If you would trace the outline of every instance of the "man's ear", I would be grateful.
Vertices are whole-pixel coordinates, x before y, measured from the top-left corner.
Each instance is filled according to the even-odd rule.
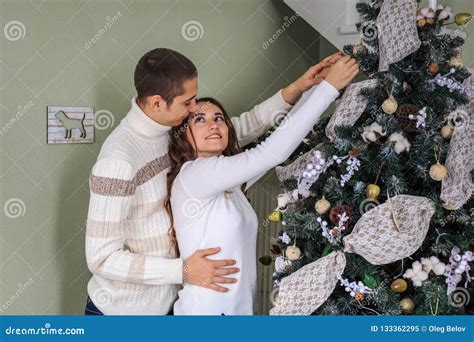
[[[167,104],[165,100],[159,95],[152,95],[154,96],[149,96],[147,100],[150,107],[153,111],[155,111],[159,112],[164,111],[167,106]]]

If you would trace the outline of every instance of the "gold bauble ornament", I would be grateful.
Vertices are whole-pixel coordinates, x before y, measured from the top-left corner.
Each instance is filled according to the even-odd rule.
[[[406,313],[410,313],[415,309],[415,305],[414,301],[410,298],[406,297],[407,298],[403,298],[400,302],[400,306],[402,310]]]
[[[390,288],[393,292],[398,293],[402,293],[406,291],[407,287],[407,282],[403,279],[399,278],[397,279],[396,279],[391,283]]]
[[[454,129],[451,124],[449,124],[449,123],[442,127],[441,132],[442,137],[447,140],[451,139],[452,136],[454,132]]]
[[[301,250],[295,245],[293,245],[286,248],[285,255],[289,260],[293,261],[299,259],[301,255]]]
[[[390,114],[391,114],[395,113],[398,107],[398,104],[395,98],[391,95],[390,94],[389,98],[384,101],[382,105],[382,109],[385,113]]]
[[[379,195],[381,190],[379,186],[375,184],[371,184],[367,186],[366,190],[366,194],[368,199],[373,199],[375,200]]]
[[[359,292],[357,292],[354,297],[354,299],[356,299],[358,301],[363,301],[365,297],[365,295],[363,293]]]
[[[462,59],[458,56],[454,56],[449,60],[448,64],[451,66],[460,68],[463,67],[463,63]]]
[[[455,16],[455,23],[459,26],[463,26],[470,22],[472,18],[472,15],[468,13],[460,13]]]
[[[278,211],[276,210],[269,214],[268,219],[273,222],[280,222],[282,217],[281,213]]]
[[[432,165],[430,169],[429,174],[432,179],[436,181],[440,181],[444,179],[447,175],[447,171],[444,165],[441,165],[438,160],[438,162],[434,165]]]
[[[324,214],[330,209],[331,205],[329,201],[325,199],[324,195],[322,198],[315,203],[315,210],[318,214],[322,215]]]

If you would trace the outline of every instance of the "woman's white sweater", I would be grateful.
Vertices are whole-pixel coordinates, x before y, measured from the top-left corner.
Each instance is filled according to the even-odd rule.
[[[198,285],[186,284],[179,292],[179,297],[174,306],[174,315],[252,315],[257,280],[256,267],[256,238],[258,227],[257,215],[241,190],[241,185],[247,181],[247,188],[259,179],[265,172],[286,160],[297,147],[330,104],[335,100],[339,93],[329,82],[324,81],[306,95],[304,103],[298,103],[277,128],[266,140],[254,148],[233,156],[203,157],[185,163],[173,183],[171,201],[176,233],[181,256],[186,259],[197,249],[220,247],[221,251],[212,258],[217,259],[235,259],[241,271],[235,275],[237,283],[225,285],[231,290],[225,293],[217,292]]]

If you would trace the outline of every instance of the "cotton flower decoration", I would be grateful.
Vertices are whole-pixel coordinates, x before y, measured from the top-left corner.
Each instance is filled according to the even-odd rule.
[[[284,212],[287,210],[289,204],[291,204],[295,202],[295,200],[292,194],[290,193],[282,193],[284,194],[280,194],[277,196],[278,206],[276,210],[277,210],[283,213]]]
[[[422,269],[429,274],[430,270],[431,272],[432,270],[435,275],[443,275],[445,271],[446,265],[442,262],[436,257],[434,256],[429,257],[431,258],[421,258]]]
[[[430,8],[422,8],[421,10],[417,11],[416,15],[416,19],[418,27],[422,27],[426,24],[433,24],[435,19],[435,12]]]
[[[412,264],[412,268],[407,270],[402,277],[412,280],[414,286],[418,287],[422,286],[422,282],[428,279],[428,276],[431,271],[436,275],[443,275],[445,271],[446,265],[442,262],[435,256],[432,256],[428,258],[421,258],[421,261],[416,261]]]
[[[400,133],[394,133],[389,136],[389,141],[392,146],[397,154],[400,154],[406,151],[407,153],[410,149],[410,145],[411,146],[408,140]]]
[[[295,201],[301,198],[301,197],[305,199],[311,196],[312,194],[310,190],[305,188],[300,188],[302,189],[294,189],[292,195]]]
[[[422,282],[428,279],[428,273],[422,269],[423,265],[418,261],[416,261],[412,264],[412,268],[408,269],[404,274],[403,277],[409,279],[411,279],[415,287],[420,287],[422,286]]]
[[[443,5],[438,5],[437,10],[440,10],[438,17],[438,21],[443,20],[450,20],[454,18],[454,14],[452,10],[449,6],[444,7]]]
[[[361,134],[362,138],[365,142],[374,142],[378,140],[381,137],[386,135],[386,133],[382,126],[381,126],[377,123],[372,123],[371,125],[364,128],[362,135]]]
[[[423,17],[428,18],[434,18],[435,16],[435,15],[434,11],[430,8],[429,8],[425,7],[427,8],[422,8],[420,11],[420,13]]]

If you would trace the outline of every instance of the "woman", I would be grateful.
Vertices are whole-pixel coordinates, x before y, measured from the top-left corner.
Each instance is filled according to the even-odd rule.
[[[254,148],[241,153],[236,138],[235,131],[227,114],[217,101],[210,99],[201,100],[198,104],[199,110],[183,125],[173,130],[170,145],[171,169],[168,175],[168,196],[165,202],[165,206],[171,219],[170,235],[178,246],[182,258],[186,260],[196,249],[217,245],[221,246],[221,257],[236,259],[241,270],[234,284],[229,284],[230,290],[225,294],[206,289],[207,281],[199,286],[185,283],[174,306],[174,315],[253,315],[253,303],[256,287],[256,238],[258,226],[256,214],[242,191],[248,188],[270,169],[285,161],[297,147],[329,105],[339,95],[338,91],[347,85],[358,72],[358,66],[353,58],[344,57],[332,66],[325,80],[318,86],[312,89],[306,101],[295,106],[278,128],[267,140]]]

